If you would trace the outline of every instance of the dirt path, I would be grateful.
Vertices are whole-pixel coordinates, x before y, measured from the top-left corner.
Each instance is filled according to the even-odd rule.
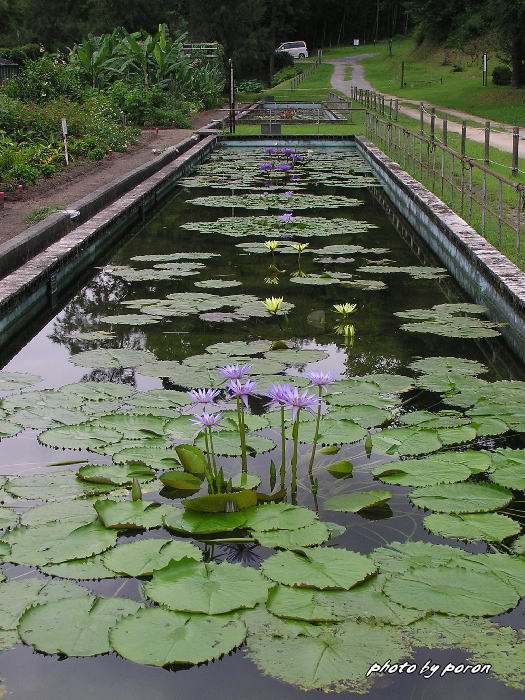
[[[84,161],[48,179],[44,179],[24,192],[23,200],[19,201],[12,192],[6,199],[4,210],[0,210],[0,244],[32,225],[24,221],[24,217],[37,208],[54,205],[58,205],[67,208],[69,204],[87,195],[116,178],[154,158],[159,151],[176,144],[193,134],[194,129],[201,128],[214,119],[224,118],[224,113],[219,110],[210,110],[201,113],[192,119],[192,129],[165,129],[156,134],[155,130],[144,130],[135,145],[122,153],[114,153],[111,160],[107,158],[101,161]]]
[[[363,66],[358,62],[376,54],[361,54],[355,56],[337,59],[330,61],[335,67],[331,82],[332,87],[351,97],[353,87],[368,90],[373,90],[371,84],[366,80]],[[491,127],[499,131],[491,131],[490,142],[492,148],[511,153],[513,148],[512,125],[492,122]],[[424,122],[429,124],[431,119],[429,111],[433,106],[440,112],[464,120],[473,121],[484,125],[485,119],[463,112],[432,104],[425,104]],[[480,127],[474,127],[469,125],[467,129],[467,138],[475,142],[483,144],[485,139],[484,128]],[[415,108],[402,104],[399,109],[401,113],[419,121],[420,115],[419,108]],[[461,124],[453,121],[448,121],[448,131],[460,134],[462,129]],[[406,103],[410,103],[419,106],[419,101],[401,98],[397,95],[385,95],[385,99],[397,98]],[[519,146],[519,158],[525,158],[525,139],[521,138]],[[352,76],[350,80],[345,80],[345,66],[352,66]]]

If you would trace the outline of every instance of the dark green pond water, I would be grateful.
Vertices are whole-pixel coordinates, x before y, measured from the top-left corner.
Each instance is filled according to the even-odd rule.
[[[235,244],[253,240],[201,233],[179,227],[189,221],[208,221],[224,216],[248,216],[280,213],[194,206],[188,200],[220,191],[194,188],[179,191],[142,229],[130,232],[109,257],[78,282],[78,291],[41,329],[33,327],[3,351],[2,369],[39,374],[44,381],[31,389],[54,388],[82,380],[121,382],[140,390],[180,388],[169,380],[141,375],[130,369],[88,369],[69,362],[70,354],[102,347],[149,350],[160,360],[181,360],[202,353],[211,343],[262,339],[292,341],[298,347],[324,350],[329,356],[307,368],[330,371],[339,379],[373,373],[416,375],[407,365],[420,357],[452,356],[480,361],[489,368],[484,380],[525,380],[525,371],[500,338],[463,339],[403,331],[394,312],[470,300],[450,278],[414,279],[407,274],[365,275],[386,282],[384,290],[370,291],[337,285],[317,286],[293,283],[290,276],[298,269],[296,254],[276,255],[277,284],[267,283],[273,277],[271,254],[248,254]],[[86,659],[65,658],[37,653],[30,646],[20,645],[0,653],[0,672],[9,696],[19,700],[111,698],[115,700],[201,699],[232,700],[305,697],[304,690],[263,674],[241,650],[206,665],[166,669],[134,664],[113,653]],[[362,441],[342,447],[337,455],[318,455],[315,470],[319,490],[314,495],[304,467],[299,473],[297,503],[319,511],[320,519],[343,524],[347,530],[332,543],[365,554],[389,542],[415,540],[457,546],[474,553],[505,551],[482,542],[465,543],[430,534],[421,523],[428,512],[410,504],[406,487],[386,486],[372,477],[371,468],[390,459],[374,451],[367,454]],[[389,249],[384,255],[353,254],[354,262],[322,265],[306,252],[300,258],[301,272],[318,274],[325,269],[351,272],[371,259],[387,258],[398,266],[440,266],[420,240],[414,246],[408,225],[399,233],[371,190],[308,186],[303,192],[344,195],[361,199],[362,206],[302,211],[301,216],[359,219],[377,227],[365,233],[300,239],[315,249],[339,243]],[[295,305],[286,318],[269,316],[225,323],[204,321],[195,314],[143,326],[101,324],[101,316],[128,313],[121,302],[132,299],[165,298],[168,293],[198,291],[194,282],[208,279],[237,279],[243,286],[201,290],[218,294],[249,294],[262,299],[275,295]],[[369,695],[372,699],[437,698],[518,698],[521,692],[485,675],[451,675],[429,678],[394,674],[379,676]],[[74,459],[109,463],[109,459],[84,451],[54,450],[38,443],[35,429],[0,442],[0,475],[28,475],[49,471],[51,462]],[[130,265],[131,257],[187,251],[220,253],[208,259],[198,275],[169,280],[127,282],[101,266]],[[386,506],[355,514],[322,510],[329,495],[387,487],[394,493]],[[99,594],[140,598],[137,579],[113,579],[82,584]],[[438,650],[419,648],[411,663],[462,663],[468,655],[456,649]],[[262,547],[239,548],[214,546],[217,560],[240,557],[254,566],[273,552]],[[352,342],[333,331],[337,318],[331,306],[345,302],[358,304],[351,319],[356,331]],[[445,407],[437,393],[418,390],[406,394],[406,409],[438,410]],[[479,438],[472,446],[478,448],[525,447],[518,433]],[[262,490],[269,493],[268,470],[272,452],[249,458],[249,471],[262,477]],[[355,467],[351,480],[334,479],[325,466],[339,459],[349,459]],[[74,340],[68,334],[110,329],[116,337],[103,341]],[[523,502],[518,493],[509,507],[499,511],[519,520],[523,517]],[[519,627],[524,607],[498,617],[499,624]],[[34,573],[26,567],[4,564],[1,569],[9,579]],[[236,458],[220,458],[226,472],[234,475],[240,466]],[[311,446],[300,445],[300,464],[305,467]],[[118,542],[133,541],[143,535],[125,534]],[[325,693],[311,689],[306,696],[320,699]],[[145,537],[167,536],[166,531],[152,530]],[[263,401],[252,403],[254,412],[263,411]],[[262,433],[278,440],[278,432],[267,429]],[[303,368],[288,368],[289,375],[302,374]],[[134,263],[139,270],[151,265]]]

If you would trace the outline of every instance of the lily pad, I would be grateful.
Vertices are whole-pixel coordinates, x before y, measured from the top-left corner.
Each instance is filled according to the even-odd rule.
[[[15,526],[18,522],[20,516],[17,512],[9,508],[0,507],[0,530],[1,530]]]
[[[90,596],[37,605],[30,609],[21,617],[18,629],[21,639],[38,650],[50,654],[64,654],[68,656],[93,656],[111,651],[109,640],[109,630],[121,617],[135,613],[142,607],[138,602],[123,598],[102,598]]]
[[[117,443],[123,438],[123,434],[115,429],[99,426],[96,421],[89,421],[71,426],[67,425],[47,430],[39,434],[38,439],[42,444],[52,447],[67,449],[88,449],[99,448],[111,443]]]
[[[192,510],[173,509],[169,514],[164,515],[163,520],[164,524],[168,529],[187,534],[200,535],[207,535],[236,530],[244,527],[246,523],[246,510],[241,511],[213,513],[192,511]]]
[[[29,577],[31,578],[14,579],[0,584],[0,628],[5,630],[16,629],[20,617],[26,609],[34,605],[54,601],[62,601],[68,598],[73,598],[77,601],[80,597],[89,595],[89,591],[85,588],[68,581],[54,581],[41,578]]]
[[[35,374],[16,372],[11,372],[3,370],[0,373],[0,391],[14,391],[32,386],[42,381],[41,377]]]
[[[77,473],[82,480],[90,482],[117,485],[131,485],[136,478],[141,484],[155,479],[155,471],[140,464],[128,464],[123,465],[100,465],[94,464],[86,465],[80,468]]]
[[[455,566],[452,572],[449,566],[428,566],[409,570],[395,577],[387,579],[383,589],[385,594],[400,605],[424,611],[440,612],[452,615],[479,616],[490,616],[502,613],[516,606],[519,596],[515,590],[501,581],[497,576],[488,572],[481,574]]]
[[[383,490],[374,490],[372,491],[367,491],[351,493],[333,497],[324,503],[323,508],[330,510],[348,512],[358,512],[365,509],[382,505],[388,501],[393,495],[391,491]]]
[[[213,444],[216,455],[237,456],[241,455],[241,450],[238,432],[225,430],[213,436]],[[263,436],[248,434],[246,440],[248,451],[254,453],[262,453],[267,452],[275,448],[275,442],[272,440]],[[205,449],[205,441],[202,435],[197,438],[195,444],[201,449]]]
[[[499,542],[509,537],[519,534],[521,529],[519,523],[504,514],[488,513],[446,514],[440,513],[427,516],[423,521],[426,528],[435,534],[465,540],[482,540],[492,542]]]
[[[334,547],[311,547],[300,554],[289,551],[280,552],[265,560],[261,566],[262,572],[269,578],[281,584],[293,586],[335,590],[339,589],[346,590],[376,573],[377,569],[369,557],[347,550]]]
[[[54,472],[36,474],[29,476],[23,476],[10,478],[5,485],[5,489],[15,496],[26,500],[39,499],[45,501],[59,501],[99,494],[109,493],[116,487],[112,485],[104,484],[93,484],[80,480],[73,471],[66,470]]]
[[[190,615],[157,608],[140,609],[136,614],[121,619],[110,632],[110,642],[113,649],[122,656],[136,663],[163,666],[170,664],[195,664],[211,660],[229,652],[243,642],[246,636],[246,628],[243,622],[231,618]]]
[[[288,530],[295,530],[311,525],[317,521],[317,516],[312,510],[303,507],[285,503],[268,503],[244,511],[245,521],[245,525],[250,528],[257,531]]]
[[[291,637],[256,635],[250,636],[248,655],[257,666],[266,673],[288,683],[307,689],[334,690],[347,690],[351,692],[364,693],[373,682],[365,677],[371,665],[371,659],[389,659],[391,663],[396,663],[410,653],[399,634],[393,629],[376,627],[363,623],[348,621],[335,627],[319,627],[316,635]]]
[[[81,559],[74,559],[58,564],[51,564],[39,567],[43,573],[67,579],[90,580],[95,580],[113,578],[117,577],[115,572],[107,568],[104,563],[104,553]]]
[[[219,564],[199,562],[185,558],[177,562],[172,562],[165,568],[154,573],[152,580],[144,586],[144,592],[147,597],[173,610],[212,615],[220,614],[241,608],[252,608],[267,597],[269,585],[255,569],[225,562]]]
[[[112,455],[113,461],[119,464],[136,463],[143,464],[152,468],[160,470],[172,468],[180,466],[176,451],[168,448],[152,446],[142,443],[137,444],[134,440],[136,446],[128,447],[116,452]]]
[[[202,557],[202,552],[198,547],[188,542],[173,540],[151,538],[139,540],[121,545],[111,550],[104,555],[104,564],[116,574],[136,577],[150,575],[157,570],[165,568],[172,561],[177,561],[186,558],[199,561]]]
[[[525,450],[503,448],[495,451],[492,455],[493,468],[490,475],[491,481],[502,486],[521,491],[525,490]]]
[[[19,527],[4,534],[3,538],[11,547],[9,558],[10,562],[32,566],[42,566],[47,564],[64,562],[73,559],[89,557],[104,551],[115,545],[117,534],[105,528],[97,522],[88,524],[78,523],[52,523],[36,527]]]
[[[91,350],[75,354],[70,357],[71,362],[84,367],[103,368],[128,367],[135,367],[146,362],[152,361],[154,358],[153,354],[148,351],[114,348],[104,349]]]
[[[162,506],[151,501],[145,501],[141,500],[135,501],[116,502],[108,499],[96,501],[94,507],[104,528],[109,528],[109,531],[117,529],[139,528],[137,529],[159,527],[163,525],[163,516],[170,512],[171,506]]]
[[[512,491],[494,484],[468,483],[448,484],[416,488],[409,495],[410,500],[420,508],[427,508],[444,513],[469,513],[493,511],[508,505],[513,498]]]
[[[252,529],[251,534],[261,545],[270,548],[275,548],[299,550],[303,548],[321,544],[329,539],[331,535],[326,523],[317,521],[307,526],[292,530],[288,529],[284,529],[260,531]]]
[[[490,467],[490,457],[488,453],[471,451],[467,452],[449,452],[439,453],[432,456],[420,459],[414,459],[392,462],[375,468],[372,473],[388,484],[396,484],[404,486],[424,486],[463,481],[470,477],[472,473],[471,465],[476,471],[482,471]]]

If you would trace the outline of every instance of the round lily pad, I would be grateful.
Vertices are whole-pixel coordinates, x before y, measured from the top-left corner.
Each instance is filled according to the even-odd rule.
[[[135,613],[142,606],[138,602],[123,598],[100,598],[92,596],[81,597],[43,604],[29,609],[21,618],[18,629],[20,636],[25,643],[32,645],[35,649],[50,654],[60,653],[69,656],[91,656],[111,651],[109,640],[109,630],[121,617]]]
[[[519,599],[519,595],[511,586],[507,585],[496,576],[488,572],[481,574],[458,567],[440,566],[430,566],[411,569],[397,576],[387,579],[383,589],[386,595],[396,602],[406,607],[435,612],[440,612],[452,615],[479,616],[490,616],[500,614],[514,607]]]
[[[261,566],[262,572],[269,578],[285,585],[323,589],[336,589],[348,590],[357,583],[364,580],[376,572],[377,568],[369,557],[348,550],[332,547],[311,547],[300,554],[289,551],[280,552],[265,560]]]
[[[243,622],[232,618],[202,616],[184,614],[158,608],[141,609],[135,614],[121,619],[110,632],[110,642],[113,649],[122,656],[136,663],[163,666],[170,664],[196,664],[217,658],[243,643],[246,633],[246,628]]]
[[[512,492],[505,488],[492,484],[472,483],[445,484],[414,489],[409,495],[410,500],[420,508],[427,508],[444,513],[469,513],[493,511],[508,505],[513,497]]]
[[[199,562],[185,558],[177,562],[172,562],[165,568],[154,573],[152,580],[144,586],[144,592],[147,597],[173,610],[214,615],[242,608],[252,608],[259,602],[266,599],[269,585],[257,570],[237,564],[223,562],[219,564]]]
[[[435,534],[458,539],[492,541],[498,542],[520,533],[521,528],[519,523],[506,515],[493,513],[479,513],[451,514],[437,513],[426,517],[423,522],[426,528]]]
[[[139,540],[121,545],[111,550],[104,555],[104,564],[113,571],[118,574],[137,577],[151,574],[156,571],[167,566],[172,560],[176,561],[186,557],[190,559],[199,560],[203,557],[200,549],[189,542],[153,538]]]
[[[344,494],[330,498],[324,503],[323,508],[330,510],[348,512],[357,512],[369,508],[384,504],[392,497],[392,492],[385,490],[374,490]]]
[[[4,534],[2,539],[11,545],[10,561],[31,566],[39,566],[92,556],[112,547],[116,541],[116,533],[107,529],[97,522],[93,522],[89,524],[77,523],[62,523],[58,522],[36,527],[19,527]]]

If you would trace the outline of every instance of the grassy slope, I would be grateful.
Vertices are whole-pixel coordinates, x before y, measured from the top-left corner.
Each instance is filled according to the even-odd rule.
[[[400,97],[431,102],[449,108],[467,112],[489,120],[503,122],[525,127],[525,90],[493,85],[490,78],[491,70],[496,64],[495,60],[489,62],[489,84],[483,87],[481,83],[480,56],[475,57],[472,61],[468,56],[457,55],[448,57],[449,65],[442,65],[447,58],[446,50],[427,46],[416,48],[412,39],[402,39],[394,41],[392,58],[385,43],[379,43],[368,50],[378,52],[376,56],[364,60],[366,77],[379,92],[396,95]],[[402,61],[405,61],[405,80],[407,87],[400,87]],[[454,72],[454,64],[459,65],[464,69],[460,72]],[[350,54],[356,52],[352,46]],[[442,78],[442,84],[438,82]]]

